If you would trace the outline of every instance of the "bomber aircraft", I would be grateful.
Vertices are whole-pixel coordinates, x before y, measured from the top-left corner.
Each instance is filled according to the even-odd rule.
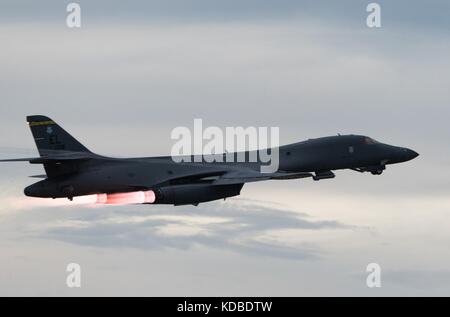
[[[241,190],[245,183],[267,180],[279,180],[303,178],[311,178],[316,181],[336,177],[332,170],[349,169],[359,172],[369,172],[374,175],[379,175],[385,170],[386,165],[405,162],[417,157],[418,153],[408,148],[394,146],[378,142],[368,136],[354,135],[342,135],[323,137],[278,147],[279,159],[278,170],[272,173],[262,173],[260,169],[262,162],[175,162],[171,156],[136,158],[114,158],[98,155],[90,151],[51,119],[41,115],[27,116],[27,120],[39,152],[40,157],[2,160],[0,162],[14,162],[27,161],[32,164],[42,164],[47,174],[32,176],[44,179],[25,188],[24,192],[26,196],[45,198],[65,198],[71,200],[77,196],[97,195],[97,202],[106,204],[120,202],[122,197],[139,196],[138,203],[149,204],[196,205],[201,203],[240,195]],[[248,157],[251,152],[244,152]]]

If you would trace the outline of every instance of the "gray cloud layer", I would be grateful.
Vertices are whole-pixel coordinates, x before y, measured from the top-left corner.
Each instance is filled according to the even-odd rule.
[[[267,207],[262,203],[247,202],[243,200],[238,200],[234,203],[230,202],[225,204],[207,204],[196,207],[185,207],[131,206],[113,207],[89,210],[70,210],[62,211],[65,218],[53,223],[47,221],[54,216],[55,209],[34,210],[32,226],[39,231],[31,234],[30,238],[49,239],[87,246],[115,248],[121,248],[125,247],[154,250],[172,248],[184,250],[199,246],[209,247],[219,250],[228,250],[248,255],[265,256],[298,260],[317,258],[322,251],[311,245],[292,247],[258,239],[260,235],[273,230],[285,230],[289,229],[302,230],[345,229],[351,228],[336,221],[309,221],[307,216],[280,208]],[[182,232],[165,234],[160,230],[174,225]],[[24,221],[30,224],[29,215],[25,214],[20,215],[20,222]],[[205,217],[206,223],[195,224],[196,219],[201,219]],[[183,228],[188,229],[188,235],[183,234]],[[26,226],[22,228],[26,232],[31,229]]]
[[[335,1],[331,0],[320,1],[306,0],[230,0],[226,1],[214,0],[134,0],[125,2],[118,0],[108,0],[86,1],[77,1],[82,7],[87,24],[135,22],[146,23],[159,22],[169,23],[178,22],[220,21],[225,22],[240,20],[249,21],[266,21],[284,19],[304,19],[320,21],[322,23],[338,23],[339,25],[360,26],[363,19],[368,1],[354,0]],[[385,25],[417,29],[444,30],[449,30],[450,24],[447,14],[450,8],[448,1],[442,0],[433,0],[424,5],[422,1],[411,1],[403,0],[393,1],[381,0],[376,2],[382,6]],[[46,0],[37,2],[30,0],[4,0],[1,5],[0,21],[46,23],[51,22],[60,24],[67,4],[57,0]]]

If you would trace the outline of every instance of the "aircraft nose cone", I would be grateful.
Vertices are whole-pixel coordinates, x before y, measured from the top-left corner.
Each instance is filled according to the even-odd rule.
[[[409,149],[407,149],[408,159],[411,160],[419,156],[419,154],[413,150]]]

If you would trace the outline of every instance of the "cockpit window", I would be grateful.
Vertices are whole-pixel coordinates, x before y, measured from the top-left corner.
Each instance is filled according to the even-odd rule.
[[[364,138],[364,143],[369,145],[378,143],[377,141],[371,138],[367,137]]]

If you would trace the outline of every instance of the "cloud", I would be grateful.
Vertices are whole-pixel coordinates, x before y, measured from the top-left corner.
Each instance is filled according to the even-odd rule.
[[[322,251],[306,238],[301,242],[294,243],[287,241],[273,239],[273,232],[280,233],[286,230],[299,236],[306,235],[308,231],[335,230],[344,230],[354,228],[333,220],[319,221],[310,220],[308,215],[283,208],[278,208],[259,202],[239,199],[222,203],[209,203],[194,207],[136,206],[106,207],[85,209],[80,206],[67,209],[59,206],[58,218],[48,221],[50,214],[55,216],[54,208],[33,210],[33,221],[28,220],[27,225],[22,227],[23,231],[29,238],[50,239],[85,246],[115,248],[132,248],[154,250],[162,250],[168,248],[187,250],[198,246],[230,251],[251,255],[299,260],[320,258]],[[272,233],[270,239],[265,237],[265,233]],[[46,219],[37,223],[35,219]]]
[[[325,22],[342,26],[365,27],[364,23],[367,15],[366,8],[368,2],[357,2],[350,0],[335,1],[331,0],[316,1],[310,0],[234,0],[222,1],[200,0],[133,0],[125,2],[118,0],[101,0],[93,1],[79,0],[85,25],[100,24],[104,23],[113,24],[128,23],[137,21],[141,24],[162,23],[188,23],[206,21],[220,21],[224,22],[241,21],[262,21],[268,23],[274,20],[314,20],[321,24]],[[428,5],[424,5],[422,1],[400,0],[395,1],[379,0],[382,10],[384,27],[400,27],[434,31],[449,29],[449,21],[446,14],[450,8],[448,1],[442,0],[431,0]],[[30,0],[4,0],[0,6],[1,10],[0,22],[47,23],[64,24],[65,11],[67,3],[56,0],[46,0],[37,2]]]

